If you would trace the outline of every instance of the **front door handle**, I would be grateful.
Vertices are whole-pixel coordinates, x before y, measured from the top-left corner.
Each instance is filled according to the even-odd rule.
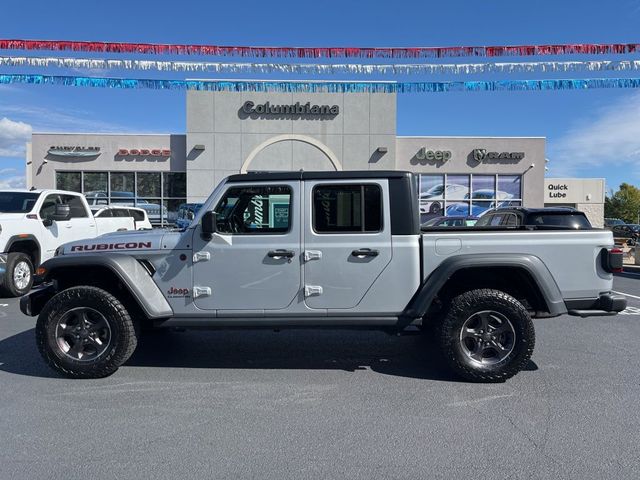
[[[363,249],[353,250],[351,254],[351,255],[357,257],[375,257],[379,255],[379,251],[367,248],[361,248]]]
[[[273,250],[268,252],[267,256],[271,258],[277,259],[284,258],[288,258],[290,259],[294,257],[295,253],[295,252],[289,250],[279,249],[277,250]]]

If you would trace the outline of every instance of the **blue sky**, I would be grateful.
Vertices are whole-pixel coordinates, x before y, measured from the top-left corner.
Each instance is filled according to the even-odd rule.
[[[274,2],[158,1],[32,1],[26,2],[3,2],[0,13],[0,37],[13,38],[178,43],[303,46],[424,46],[639,42],[640,0],[596,1],[546,1],[460,0],[455,2],[397,1],[352,2],[327,0],[321,2],[285,1]],[[464,93],[398,95],[398,135],[546,136],[550,176],[606,177],[608,188],[616,188],[623,180],[640,186],[640,90],[597,90],[589,91]],[[185,92],[108,90],[87,88],[24,86],[0,86],[0,187],[19,186],[24,174],[24,143],[32,131],[129,132],[185,132]],[[3,68],[0,73],[87,74],[73,71]],[[171,77],[143,72],[99,71],[88,74],[110,76]],[[454,80],[459,78],[438,76],[426,77],[399,77],[399,81]],[[541,74],[512,75],[508,78],[541,78]],[[563,57],[539,59],[529,58],[523,61],[563,60]],[[492,79],[501,77],[484,75],[465,78]],[[560,78],[579,74],[545,75]],[[464,64],[482,59],[459,59]],[[601,72],[581,76],[605,76]],[[75,56],[67,51],[59,56]],[[640,54],[625,59],[640,59]]]

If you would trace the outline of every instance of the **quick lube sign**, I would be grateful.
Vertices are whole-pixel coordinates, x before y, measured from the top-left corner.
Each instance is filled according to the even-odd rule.
[[[565,183],[551,184],[551,183],[547,185],[548,199],[566,199],[569,188],[569,186]]]
[[[546,178],[544,185],[544,203],[578,204],[583,203],[604,203],[604,196],[605,186],[604,179],[560,179]]]

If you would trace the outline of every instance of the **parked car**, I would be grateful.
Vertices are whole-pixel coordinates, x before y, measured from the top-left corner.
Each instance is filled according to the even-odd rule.
[[[446,210],[447,216],[470,215],[476,217],[480,217],[486,212],[492,209],[509,206],[513,203],[509,200],[514,196],[509,193],[501,191],[495,191],[491,189],[480,189],[473,192],[470,199],[469,194],[464,197],[468,200],[471,199],[471,203],[465,202],[458,202],[449,204]]]
[[[479,227],[495,226],[510,227],[532,227],[542,229],[592,229],[592,226],[584,213],[569,207],[555,207],[537,208],[515,207],[507,207],[488,212],[479,219],[474,226]]]
[[[157,203],[153,203],[141,198],[136,199],[133,192],[117,191],[111,191],[109,196],[105,191],[96,191],[92,192],[84,192],[90,206],[117,204],[115,205],[138,207],[144,209],[147,213],[149,221],[154,225],[161,225],[164,221],[166,222],[168,212],[166,207]]]
[[[604,220],[604,224],[605,228],[609,228],[610,229],[615,226],[618,225],[624,225],[625,223],[622,219],[616,218],[605,218]]]
[[[615,239],[619,239],[627,243],[628,246],[632,246],[636,245],[640,236],[640,225],[636,224],[623,224],[613,226],[611,230]]]
[[[443,202],[445,193],[445,189],[447,198],[465,198],[468,194],[469,188],[463,185],[453,184],[437,184],[420,194],[420,213],[423,214],[427,213],[437,215],[441,215],[443,208]]]
[[[3,296],[14,297],[23,295],[31,289],[34,281],[34,273],[41,263],[54,256],[56,249],[64,243],[87,238],[92,238],[103,234],[124,230],[133,230],[135,226],[132,218],[94,218],[84,197],[80,194],[74,192],[55,190],[1,190],[0,195],[0,292]]]
[[[122,218],[131,217],[134,222],[136,230],[150,230],[153,228],[145,210],[141,208],[109,205],[103,206],[94,206],[90,207],[95,218]]]
[[[452,217],[444,216],[436,217],[429,220],[421,225],[422,228],[450,227],[463,227],[474,226],[478,219],[477,217],[467,216],[456,216]]]
[[[180,205],[177,214],[176,222],[175,223],[177,228],[183,229],[188,227],[191,223],[195,217],[197,213],[203,204],[201,203],[185,203]]]
[[[140,324],[153,328],[219,328],[346,327],[401,332],[408,326],[434,327],[437,345],[450,368],[461,377],[474,381],[499,382],[517,374],[529,361],[536,343],[532,317],[612,315],[626,309],[626,298],[612,292],[613,272],[622,269],[622,253],[614,247],[612,232],[598,229],[581,232],[566,227],[551,232],[539,229],[504,231],[467,230],[420,232],[414,174],[406,171],[372,171],[247,173],[229,176],[216,188],[187,229],[114,235],[68,243],[41,267],[48,285],[22,298],[20,307],[24,314],[38,317],[34,335],[41,355],[54,370],[71,378],[100,378],[112,374],[135,352]]]

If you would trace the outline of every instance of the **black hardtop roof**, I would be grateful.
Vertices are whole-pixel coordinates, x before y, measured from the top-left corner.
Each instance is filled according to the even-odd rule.
[[[279,171],[249,172],[245,174],[235,174],[226,178],[228,182],[278,181],[289,180],[326,180],[364,179],[371,178],[379,179],[384,178],[400,178],[413,175],[411,172],[395,170],[354,170],[350,171]]]
[[[525,214],[579,214],[583,215],[585,213],[572,207],[540,207],[536,208],[526,207],[510,206],[512,207],[502,207],[495,210],[490,213],[497,212],[514,211],[521,212]]]

